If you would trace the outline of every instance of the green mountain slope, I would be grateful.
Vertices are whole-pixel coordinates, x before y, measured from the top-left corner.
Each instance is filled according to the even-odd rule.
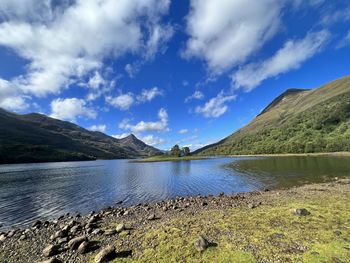
[[[0,109],[0,163],[38,162],[49,161],[62,161],[85,160],[101,159],[132,158],[160,154],[161,152],[157,149],[147,145],[132,135],[122,139],[116,139],[100,132],[95,132],[89,131],[69,122],[60,121],[41,114],[34,113],[23,115],[14,114]]]
[[[319,88],[311,90],[298,90],[296,89],[288,90],[277,98],[269,105],[249,124],[236,132],[217,143],[207,146],[194,152],[201,155],[257,154],[293,153],[331,152],[342,151],[350,151],[350,77],[345,77],[329,83]]]

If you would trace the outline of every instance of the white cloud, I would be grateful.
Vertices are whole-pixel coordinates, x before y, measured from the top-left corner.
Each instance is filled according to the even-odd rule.
[[[93,131],[98,131],[104,133],[106,132],[106,125],[104,124],[100,124],[102,125],[93,125],[87,129]]]
[[[165,140],[161,138],[157,137],[153,135],[146,135],[148,136],[141,137],[141,140],[148,145],[153,146],[155,146],[165,143]]]
[[[155,88],[147,89],[143,89],[141,93],[137,96],[133,95],[135,94],[131,92],[129,92],[125,94],[121,94],[115,97],[109,96],[106,97],[106,102],[115,107],[121,110],[127,110],[132,106],[135,104],[148,102],[152,100],[157,96],[163,95],[163,91],[158,88],[159,87],[153,87]]]
[[[188,129],[182,129],[177,132],[180,134],[184,134],[188,133]]]
[[[163,92],[157,87],[153,87],[153,88],[146,90],[148,89],[143,89],[140,95],[138,96],[137,97],[138,101],[143,102],[149,101],[153,100],[156,96],[159,96],[163,94]]]
[[[99,87],[105,85],[106,81],[104,79],[98,71],[95,71],[94,75],[91,77],[90,78],[88,82],[88,87],[92,89],[96,89],[101,88]]]
[[[28,108],[30,106],[29,105],[26,101],[28,97],[21,95],[19,95],[17,91],[10,82],[0,78],[0,108],[3,108],[10,111],[22,111]]]
[[[71,98],[63,99],[59,98],[54,100],[51,103],[51,117],[63,120],[66,120],[75,122],[77,117],[78,118],[84,117],[90,119],[95,119],[97,115],[96,111],[93,109],[86,106],[86,102],[84,100],[75,98]]]
[[[195,91],[193,94],[185,99],[185,103],[189,102],[190,100],[195,99],[199,100],[204,98],[204,94],[200,91]]]
[[[137,71],[137,68],[131,64],[129,64],[129,63],[125,65],[124,69],[127,73],[130,78],[133,78],[135,75]]]
[[[25,98],[21,97],[7,97],[0,101],[0,108],[3,108],[10,111],[22,111],[27,109],[28,107],[29,109],[29,105],[26,101]]]
[[[274,56],[260,63],[249,64],[242,68],[232,75],[232,79],[234,87],[237,88],[243,87],[247,92],[258,86],[264,80],[268,78],[277,76],[290,70],[299,68],[304,61],[310,58],[319,52],[329,38],[330,35],[328,31],[321,31],[316,33],[309,33],[304,39],[296,41],[291,40],[285,43],[285,45],[279,50],[278,50]]]
[[[155,131],[160,132],[167,131],[169,130],[168,125],[168,115],[166,110],[162,108],[158,111],[158,116],[159,120],[155,122],[149,122],[141,121],[135,125],[131,125],[127,119],[123,120],[119,125],[119,128],[127,130],[131,130],[134,133],[139,133],[151,131]]]
[[[120,95],[115,97],[107,96],[105,101],[114,107],[115,107],[121,110],[127,110],[135,103],[134,96],[130,91],[129,93],[123,94]]]
[[[130,135],[130,133],[124,133],[120,134],[113,135],[111,136],[117,139],[121,139],[126,137]]]
[[[223,92],[222,90],[217,96],[211,99],[202,106],[197,106],[195,110],[196,113],[201,113],[204,117],[209,118],[216,118],[224,114],[228,109],[228,107],[226,103],[232,101],[236,99],[236,95],[231,95],[225,96]]]
[[[173,29],[168,25],[163,25],[161,21],[162,16],[168,12],[170,0],[147,0],[143,1],[135,0],[88,0],[62,1],[59,5],[53,4],[48,0],[37,1],[31,0],[2,0],[0,6],[0,44],[13,50],[21,57],[28,61],[26,74],[17,76],[10,80],[21,92],[38,96],[44,96],[51,93],[56,94],[73,83],[81,82],[88,74],[104,67],[103,62],[106,57],[118,58],[126,53],[138,54],[145,59],[152,58],[160,46],[169,39],[169,32]],[[91,84],[97,86],[97,82]]]
[[[183,56],[187,58],[193,57],[197,57],[205,60],[210,70],[215,73],[219,73],[245,61],[250,56],[256,52],[260,47],[276,33],[280,24],[280,16],[282,5],[285,1],[265,0],[218,0],[214,1],[210,0],[191,0],[190,12],[187,18],[187,31],[190,37],[183,52]]]

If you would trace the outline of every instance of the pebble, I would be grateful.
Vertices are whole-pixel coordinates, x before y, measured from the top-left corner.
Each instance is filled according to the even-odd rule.
[[[115,254],[115,247],[112,245],[110,245],[104,248],[96,255],[95,260],[96,263],[100,263],[112,258]]]
[[[98,228],[92,231],[92,235],[98,235],[103,233],[104,232],[100,229]]]
[[[43,255],[47,257],[50,257],[55,255],[58,254],[60,246],[58,245],[48,245],[43,251]]]
[[[38,220],[36,221],[32,224],[33,229],[34,228],[39,228],[41,226],[42,222],[40,220]]]
[[[292,212],[296,215],[301,216],[306,216],[311,214],[307,209],[303,208],[297,208],[299,209],[296,209]]]
[[[63,237],[65,238],[61,238],[57,240],[57,243],[60,245],[64,244],[68,242],[68,237]]]
[[[74,238],[68,242],[68,246],[73,250],[77,249],[82,242],[87,241],[87,237],[85,236],[82,236]]]
[[[79,246],[77,250],[77,251],[79,254],[83,254],[88,252],[90,246],[90,242],[86,241],[83,241]]]
[[[148,218],[146,219],[151,221],[156,219],[156,218],[155,214],[151,214],[151,215],[147,217]]]
[[[0,236],[0,242],[2,242],[6,240],[6,236],[3,234],[1,235]]]
[[[107,236],[112,236],[116,234],[117,232],[117,230],[111,229],[110,230],[106,230],[104,234]]]
[[[209,247],[209,243],[207,239],[203,236],[201,235],[194,243],[195,246],[198,251],[201,252],[205,250]]]
[[[126,228],[124,224],[122,223],[118,225],[117,225],[116,229],[115,229],[117,233],[119,233],[125,230]]]

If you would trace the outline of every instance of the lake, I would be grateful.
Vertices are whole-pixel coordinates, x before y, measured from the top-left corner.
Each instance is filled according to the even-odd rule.
[[[47,163],[33,164],[0,165],[0,230],[5,229],[12,225],[25,226],[37,219],[43,220],[55,218],[66,213],[79,213],[83,214],[109,206],[115,205],[117,201],[123,201],[124,206],[146,202],[154,202],[179,196],[218,194],[223,191],[227,194],[280,187],[288,187],[311,182],[322,182],[334,177],[343,177],[349,175],[350,167],[350,157],[331,157],[321,156],[319,157],[279,157],[257,158],[216,158],[200,160],[173,162],[137,163],[126,160],[105,160],[82,162]]]

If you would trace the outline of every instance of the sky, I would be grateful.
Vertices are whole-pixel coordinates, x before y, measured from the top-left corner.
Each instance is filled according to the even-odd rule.
[[[100,131],[119,139],[132,133],[150,145],[166,150],[175,144],[189,147],[193,150],[221,139],[248,123],[276,97],[288,88],[315,88],[335,79],[349,75],[350,63],[350,1],[345,0],[123,0],[0,0],[0,107],[18,113],[39,112],[55,118],[72,122],[90,130]]]

